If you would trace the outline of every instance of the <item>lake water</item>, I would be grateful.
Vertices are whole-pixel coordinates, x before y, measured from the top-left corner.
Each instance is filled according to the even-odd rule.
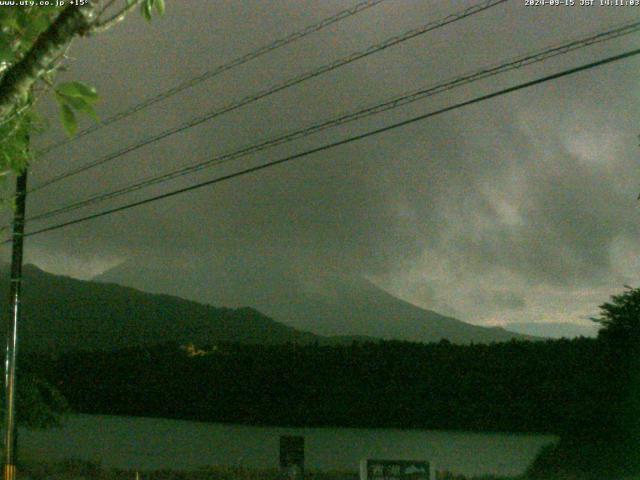
[[[307,469],[356,471],[361,458],[407,459],[431,461],[437,469],[444,469],[468,475],[494,474],[503,475],[521,474],[534,458],[541,447],[556,440],[554,436],[542,435],[382,429],[257,427],[148,418],[87,415],[71,415],[63,428],[46,431],[20,430],[19,435],[19,455],[23,460],[56,461],[71,458],[98,461],[105,467],[148,469],[193,469],[209,465],[243,466],[257,468],[278,468],[279,435],[301,435],[305,437],[305,464]]]

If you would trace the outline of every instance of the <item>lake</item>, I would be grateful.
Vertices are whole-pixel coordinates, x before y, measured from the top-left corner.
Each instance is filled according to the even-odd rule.
[[[62,428],[45,431],[20,430],[18,453],[23,460],[56,461],[71,458],[96,461],[107,467],[147,470],[168,468],[179,469],[193,469],[209,465],[243,466],[254,468],[278,468],[279,435],[301,435],[305,437],[305,464],[307,469],[356,471],[360,460],[364,457],[394,459],[429,460],[438,469],[444,469],[468,475],[494,474],[501,475],[514,475],[522,473],[534,458],[541,447],[557,439],[551,435],[543,435],[383,429],[258,427],[161,419],[92,415],[71,415]]]

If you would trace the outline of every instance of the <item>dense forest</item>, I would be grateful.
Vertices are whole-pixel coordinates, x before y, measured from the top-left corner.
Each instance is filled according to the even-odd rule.
[[[421,344],[404,342],[354,343],[350,346],[287,345],[279,346],[218,345],[188,350],[177,345],[124,349],[113,351],[80,351],[53,357],[43,355],[26,357],[24,368],[44,377],[61,391],[75,412],[151,416],[223,422],[282,425],[387,427],[525,432],[562,432],[571,427],[578,418],[597,416],[603,405],[610,405],[616,395],[611,383],[615,375],[597,340],[582,339],[536,342],[516,341],[486,345],[458,346],[445,341],[435,344]]]

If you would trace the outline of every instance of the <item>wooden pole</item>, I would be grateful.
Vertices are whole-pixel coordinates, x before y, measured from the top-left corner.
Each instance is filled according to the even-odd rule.
[[[10,315],[7,333],[7,342],[5,360],[5,390],[4,413],[4,441],[3,480],[16,480],[16,440],[17,436],[15,406],[16,378],[16,365],[18,338],[18,325],[21,313],[21,297],[24,229],[26,205],[27,181],[27,167],[16,179],[15,208],[13,227],[11,272],[10,283]]]

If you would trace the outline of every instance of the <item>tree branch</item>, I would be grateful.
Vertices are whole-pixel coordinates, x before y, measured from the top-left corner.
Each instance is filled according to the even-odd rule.
[[[27,98],[33,84],[43,75],[76,35],[83,35],[89,32],[96,15],[95,7],[90,2],[82,6],[68,5],[44,33],[40,35],[24,58],[7,70],[0,81],[0,120],[6,118],[19,105]]]
[[[128,12],[140,4],[143,0],[135,0],[130,3],[123,8],[117,13],[110,17],[110,18],[100,22],[96,22],[89,31],[91,33],[100,33],[109,29],[118,23],[124,20]],[[110,4],[104,9],[106,10]]]

